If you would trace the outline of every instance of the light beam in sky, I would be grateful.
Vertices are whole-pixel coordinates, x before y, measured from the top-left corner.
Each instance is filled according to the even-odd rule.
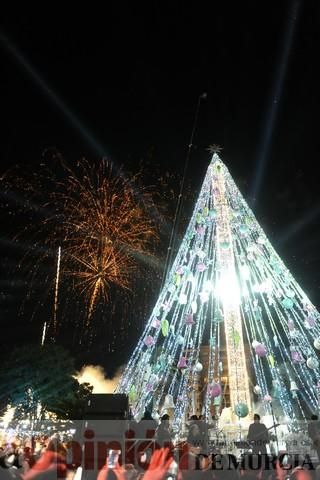
[[[257,155],[257,165],[251,193],[254,202],[256,201],[260,190],[264,172],[265,170],[273,133],[277,117],[279,105],[281,98],[283,89],[291,51],[294,39],[294,35],[300,6],[300,0],[294,0],[292,3],[291,10],[289,14],[286,29],[283,38],[283,42],[277,67],[275,72],[274,79],[269,106],[266,116],[263,129],[262,137]]]
[[[48,84],[41,75],[3,32],[0,31],[0,41],[7,51],[14,59],[21,68],[41,90],[46,97],[56,108],[62,112],[64,116],[74,128],[74,129],[78,131],[94,151],[102,156],[107,155],[107,150],[93,135],[89,130],[79,119],[59,96]]]

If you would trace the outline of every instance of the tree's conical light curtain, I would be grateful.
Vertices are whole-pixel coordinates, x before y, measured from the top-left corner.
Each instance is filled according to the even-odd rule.
[[[204,412],[208,418],[211,414],[212,405],[220,394],[221,375],[223,370],[221,348],[223,341],[227,349],[228,375],[231,408],[241,417],[252,410],[252,403],[258,404],[265,414],[271,414],[271,404],[276,415],[290,418],[291,423],[303,419],[318,408],[317,388],[319,381],[318,351],[320,347],[320,329],[319,314],[273,248],[218,155],[214,154],[188,227],[170,272],[142,336],[122,376],[117,391],[129,394],[133,415],[140,416],[151,403],[155,412],[162,409],[167,394],[173,397],[174,421],[177,426],[186,416],[192,413],[192,391],[203,367],[200,362],[201,345],[209,345],[208,371],[201,373],[206,383],[203,400]]]

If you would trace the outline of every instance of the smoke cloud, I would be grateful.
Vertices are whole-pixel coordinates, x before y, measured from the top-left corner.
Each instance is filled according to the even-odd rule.
[[[88,383],[93,386],[93,391],[92,393],[96,394],[109,393],[113,393],[120,379],[121,373],[119,369],[116,374],[113,378],[109,379],[105,377],[105,372],[102,366],[89,365],[85,365],[78,374],[76,378],[80,384],[84,383]]]

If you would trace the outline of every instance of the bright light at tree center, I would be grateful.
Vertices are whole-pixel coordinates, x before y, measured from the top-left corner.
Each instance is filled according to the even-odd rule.
[[[230,270],[228,271],[222,272],[220,277],[217,282],[215,290],[215,294],[216,298],[220,298],[224,306],[236,306],[240,304],[240,290],[238,280],[236,274],[234,270]]]

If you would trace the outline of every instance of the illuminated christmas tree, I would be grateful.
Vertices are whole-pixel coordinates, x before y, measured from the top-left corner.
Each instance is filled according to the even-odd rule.
[[[221,377],[223,371],[227,369],[230,395],[230,407],[236,418],[249,418],[255,404],[259,403],[265,415],[270,415],[276,404],[277,414],[289,419],[291,425],[318,409],[317,387],[319,383],[320,317],[316,309],[277,254],[239,191],[226,167],[215,152],[208,169],[193,213],[177,255],[152,313],[119,383],[118,392],[128,393],[134,416],[141,416],[145,407],[152,403],[153,411],[160,411],[164,407],[171,408],[176,427],[193,411],[189,396],[200,375],[204,378],[203,411],[207,418],[211,417],[213,405],[219,403],[222,394]],[[209,345],[209,357],[206,373],[200,361],[202,345]],[[227,366],[221,360],[222,344],[226,348]]]

